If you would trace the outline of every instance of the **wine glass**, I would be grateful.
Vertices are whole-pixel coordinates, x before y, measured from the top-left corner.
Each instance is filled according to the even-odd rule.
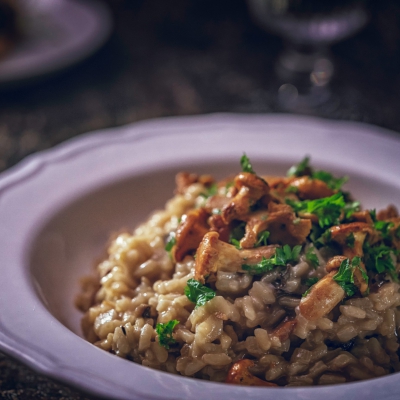
[[[280,36],[284,39],[285,47],[279,56],[275,68],[279,84],[278,95],[278,104],[283,110],[305,113],[313,113],[317,107],[333,100],[329,86],[329,84],[334,73],[334,66],[330,54],[330,45],[353,35],[368,22],[368,14],[364,0],[337,0],[333,1],[309,0],[247,0],[250,11],[255,20],[263,27]]]

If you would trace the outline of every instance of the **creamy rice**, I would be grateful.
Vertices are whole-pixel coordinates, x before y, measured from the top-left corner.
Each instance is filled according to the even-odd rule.
[[[359,211],[346,194],[342,197],[352,210],[348,213],[343,207],[337,221],[321,227],[322,215],[298,208],[294,203],[334,196],[342,192],[328,180],[319,180],[307,166],[288,178],[259,177],[251,171],[239,174],[233,179],[220,183],[217,188],[210,177],[180,174],[177,179],[177,193],[167,203],[164,210],[156,212],[132,233],[126,232],[115,235],[109,242],[106,258],[96,266],[96,275],[85,279],[76,305],[85,312],[82,322],[84,336],[99,348],[145,366],[180,375],[215,381],[252,385],[283,386],[325,385],[374,378],[400,370],[398,334],[400,323],[400,298],[398,278],[399,218],[393,206],[377,214]],[[189,280],[194,279],[216,294],[202,305],[196,307],[185,291]],[[296,246],[299,252],[284,260],[284,265],[271,265],[260,272],[253,270],[257,264],[273,257],[286,243],[293,252]],[[269,237],[262,242],[260,232],[251,240],[250,226],[255,216],[259,227],[268,227]],[[163,345],[156,327],[164,327],[171,321],[176,321],[167,344]],[[288,198],[293,218],[272,222],[273,217],[282,211]],[[347,261],[354,282],[341,283],[338,274]],[[248,197],[261,180],[265,185],[262,194],[248,202]],[[172,232],[177,234],[171,252],[165,249]],[[370,263],[383,260],[384,270]],[[250,205],[245,213],[241,209],[245,201]],[[241,230],[236,241],[232,236]],[[270,257],[260,256],[264,250]],[[339,235],[346,231],[345,240]],[[236,264],[239,253],[242,261]],[[382,250],[381,259],[376,249]]]

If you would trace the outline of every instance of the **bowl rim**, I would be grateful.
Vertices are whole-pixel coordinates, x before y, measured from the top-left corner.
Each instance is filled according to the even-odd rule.
[[[248,155],[253,151],[261,158],[261,144],[267,144],[275,151],[270,160],[297,160],[299,150],[329,142],[329,149],[325,149],[316,159],[321,163],[333,163],[331,153],[345,145],[360,145],[362,149],[344,149],[341,160],[352,155],[347,165],[355,171],[363,171],[368,163],[362,158],[366,150],[372,151],[377,169],[367,175],[383,179],[400,188],[400,166],[393,163],[395,155],[400,153],[400,136],[394,132],[360,123],[324,120],[311,117],[284,115],[214,114],[210,115],[164,118],[141,122],[121,127],[91,132],[65,142],[51,149],[34,154],[0,175],[0,219],[3,228],[0,232],[0,250],[4,256],[4,264],[0,269],[5,278],[0,284],[0,315],[0,349],[41,373],[95,395],[115,398],[184,399],[193,396],[210,399],[229,395],[233,400],[245,397],[269,399],[276,396],[277,389],[282,400],[326,395],[327,400],[342,394],[349,398],[373,398],[377,389],[383,399],[397,398],[396,384],[397,374],[366,381],[336,385],[334,392],[330,386],[317,387],[274,389],[239,387],[187,378],[145,368],[139,365],[127,362],[96,348],[70,331],[49,313],[37,294],[27,268],[28,256],[34,235],[43,219],[76,198],[97,188],[111,183],[116,179],[162,167],[166,164],[195,161],[216,160],[222,157],[233,158],[241,147]],[[15,199],[20,201],[32,188],[47,189],[54,183],[54,177],[60,173],[64,179],[70,178],[99,156],[112,158],[116,148],[134,149],[138,160],[117,159],[108,171],[91,169],[82,174],[79,179],[67,184],[57,193],[50,193],[49,199],[41,193],[31,195],[48,203],[30,205],[29,209],[17,215],[15,211],[22,208]],[[180,144],[183,150],[190,150],[195,141],[199,154],[186,153],[176,160],[176,153],[165,154],[165,146]],[[153,155],[162,157],[156,162],[140,151],[148,151],[156,143]],[[143,389],[134,384],[138,381],[152,383]],[[29,325],[31,338],[25,336],[21,329]],[[64,353],[59,353],[60,347],[69,351],[67,360]],[[228,140],[228,145],[221,154],[220,146]],[[287,147],[288,138],[294,142],[293,147]],[[249,142],[243,143],[244,133]],[[305,138],[314,142],[302,143]],[[23,289],[23,296],[17,295]]]

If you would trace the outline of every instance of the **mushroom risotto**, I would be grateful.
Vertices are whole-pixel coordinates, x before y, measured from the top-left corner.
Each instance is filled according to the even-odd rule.
[[[348,179],[335,177],[328,172],[311,168],[308,156],[290,169],[285,177],[261,176],[255,172],[247,156],[243,155],[240,161],[242,172],[219,183],[210,176],[182,172],[177,175],[175,196],[167,202],[164,210],[156,212],[133,232],[118,233],[110,240],[106,257],[96,266],[96,276],[84,278],[77,304],[84,313],[82,326],[85,337],[96,346],[118,356],[152,368],[180,375],[233,384],[264,386],[294,386],[334,384],[378,377],[400,370],[398,337],[400,322],[399,270],[400,266],[400,218],[394,205],[380,211],[365,210],[341,187]]]

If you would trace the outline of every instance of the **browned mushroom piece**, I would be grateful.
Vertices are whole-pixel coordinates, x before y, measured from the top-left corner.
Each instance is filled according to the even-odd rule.
[[[262,197],[269,197],[269,186],[261,177],[251,173],[243,172],[234,177],[234,186],[238,191],[231,201],[223,207],[221,214],[225,223],[230,223],[233,219],[244,220],[251,211],[251,207],[255,205]]]
[[[351,216],[351,220],[355,221],[356,222],[361,222],[366,223],[372,226],[373,225],[373,221],[369,210],[362,210],[364,211],[360,211],[354,212]]]
[[[176,186],[175,193],[180,194],[184,194],[185,190],[192,184],[199,182],[206,186],[210,186],[215,182],[211,175],[199,175],[191,173],[185,172],[180,172],[175,176]]]
[[[268,208],[268,212],[262,212],[254,213],[248,221],[246,225],[246,230],[244,238],[240,242],[242,248],[252,248],[256,243],[260,233],[266,230],[270,232],[269,241],[274,244],[287,244],[291,246],[298,245],[304,243],[312,228],[312,223],[310,219],[302,219],[297,217],[289,205],[281,204],[277,204],[270,202]]]
[[[363,245],[367,235],[373,235],[374,231],[371,225],[361,222],[353,222],[351,223],[334,226],[330,228],[331,238],[332,241],[337,243],[341,246],[343,254],[346,258],[352,259],[356,256],[362,258],[363,256]],[[359,289],[361,293],[365,293],[368,288],[368,284],[364,279],[360,270],[355,268],[354,273],[354,283]],[[362,261],[359,267],[365,271],[365,266]]]
[[[325,276],[310,288],[309,293],[301,299],[299,307],[300,314],[309,321],[314,321],[323,317],[327,314],[345,297],[345,293],[342,288],[333,278],[337,271],[335,269]]]
[[[341,263],[347,259],[347,257],[339,255],[331,258],[330,258],[326,264],[325,268],[328,273],[332,271],[336,271],[340,269]]]
[[[288,188],[293,188],[298,197],[303,200],[305,199],[310,200],[319,199],[332,196],[335,192],[334,190],[330,189],[326,183],[318,179],[313,179],[307,176],[303,176],[289,181]]]
[[[226,383],[242,385],[249,386],[261,386],[278,387],[278,385],[261,379],[255,376],[249,372],[249,368],[254,367],[254,362],[248,359],[243,359],[233,364],[228,372],[227,377],[225,381]]]
[[[208,222],[210,226],[210,231],[214,231],[219,233],[219,239],[225,242],[229,242],[230,234],[232,229],[231,224],[226,224],[223,220],[220,214],[214,214],[209,217]]]
[[[220,240],[218,232],[207,232],[204,236],[196,252],[195,279],[204,283],[206,277],[218,271],[235,272],[247,272],[242,269],[243,264],[251,265],[256,264],[264,258],[271,258],[275,253],[276,246],[263,246],[255,249],[247,250],[239,250],[234,246]]]
[[[176,243],[172,252],[174,259],[178,262],[182,261],[185,256],[192,251],[196,250],[203,237],[208,232],[209,228],[207,221],[209,216],[205,209],[199,208],[188,212],[182,219],[182,221],[178,227],[175,235]]]
[[[217,194],[216,195],[210,196],[205,202],[203,208],[205,208],[210,214],[217,211],[218,210],[222,210],[222,208],[228,204],[228,203],[232,200],[224,195],[218,194]]]
[[[396,249],[400,250],[400,217],[393,217],[395,218],[390,218],[385,221],[393,223],[392,224],[392,226],[389,230],[391,234],[393,247],[394,246]]]
[[[386,209],[380,210],[377,214],[377,220],[384,221],[390,219],[399,217],[399,214],[397,208],[393,205],[389,205]]]
[[[295,319],[286,319],[278,325],[279,326],[275,328],[271,334],[271,336],[276,336],[274,337],[280,338],[279,339],[281,343],[287,340],[290,336],[296,326],[298,321]]]

